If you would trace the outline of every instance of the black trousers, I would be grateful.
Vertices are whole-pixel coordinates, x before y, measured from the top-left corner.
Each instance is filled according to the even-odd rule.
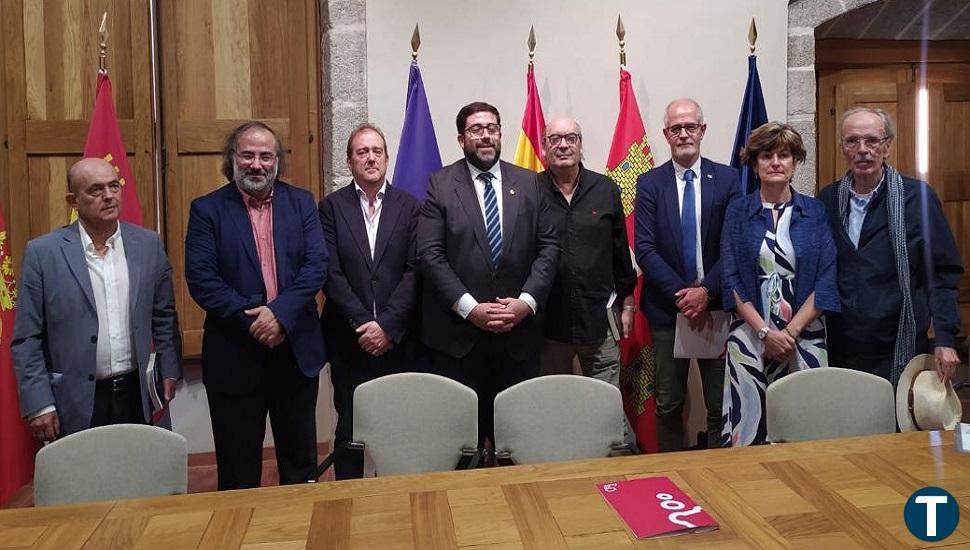
[[[96,382],[94,406],[91,421],[91,427],[125,423],[146,424],[144,413],[142,407],[142,400],[139,374],[136,370],[126,374]]]
[[[375,357],[359,349],[331,358],[331,379],[333,387],[333,395],[334,407],[337,413],[337,423],[335,431],[335,449],[353,440],[353,395],[356,388],[366,382],[387,375],[409,370],[407,358],[409,354],[407,346],[399,345],[379,357]],[[363,457],[361,453],[347,452],[338,452],[334,461],[334,473],[337,480],[361,478],[363,474]]]
[[[284,345],[268,353],[263,368],[262,384],[253,392],[244,394],[224,393],[206,387],[216,453],[219,490],[260,487],[261,482],[263,444],[267,412],[272,426],[280,484],[306,483],[317,462],[315,411],[319,377],[307,378],[299,369],[288,346]]]
[[[483,335],[466,356],[459,358],[434,350],[429,351],[431,372],[456,380],[474,390],[478,396],[479,447],[483,446],[486,436],[494,443],[494,400],[496,395],[503,390],[520,382],[540,376],[539,352],[524,359],[515,359],[510,355],[507,334],[489,334]]]

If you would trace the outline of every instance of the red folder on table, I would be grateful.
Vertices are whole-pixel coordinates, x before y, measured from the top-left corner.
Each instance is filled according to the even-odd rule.
[[[638,539],[663,537],[718,529],[718,523],[667,477],[651,477],[598,485],[599,490],[609,504],[620,516]]]

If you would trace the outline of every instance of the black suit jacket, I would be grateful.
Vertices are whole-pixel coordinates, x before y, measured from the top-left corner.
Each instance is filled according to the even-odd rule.
[[[509,354],[516,359],[525,359],[540,351],[543,341],[542,309],[548,296],[560,252],[557,237],[535,173],[500,161],[502,177],[502,255],[497,271],[492,264],[485,229],[484,218],[466,161],[462,159],[430,176],[426,201],[422,206],[418,224],[417,254],[424,287],[422,295],[422,340],[430,348],[457,358],[465,357],[484,333],[452,310],[452,305],[467,292],[480,302],[494,301],[498,297],[518,297],[523,291],[534,297],[539,306],[539,315],[527,317],[506,335]]]
[[[319,204],[319,215],[329,253],[328,276],[324,289],[326,300],[321,320],[330,355],[337,361],[351,357],[358,349],[356,328],[374,319],[399,348],[411,323],[417,300],[415,254],[415,238],[419,204],[411,195],[388,185],[383,199],[381,215],[372,260],[362,210],[355,186],[351,184],[325,197]]]

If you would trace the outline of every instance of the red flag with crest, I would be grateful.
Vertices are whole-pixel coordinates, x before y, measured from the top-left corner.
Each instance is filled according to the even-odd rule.
[[[648,320],[638,307],[630,336],[620,341],[621,359],[621,386],[625,410],[636,435],[639,447],[644,452],[657,452],[656,428],[655,360]],[[654,162],[631,81],[631,77],[625,66],[621,66],[619,87],[620,95],[620,109],[607,162],[606,174],[620,186],[629,244],[634,244],[634,211],[637,179],[640,175],[653,168]],[[638,276],[634,294],[635,303],[639,305],[643,279],[642,274],[637,267]]]

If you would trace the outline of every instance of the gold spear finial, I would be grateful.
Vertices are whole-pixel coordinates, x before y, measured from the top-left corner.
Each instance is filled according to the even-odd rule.
[[[416,23],[410,42],[412,50],[412,59],[415,60],[417,59],[418,51],[421,43],[420,38],[419,27],[417,23]]]
[[[620,65],[626,65],[625,40],[625,29],[620,15],[618,15],[616,30],[616,35],[618,39],[619,43],[620,51]]]
[[[104,11],[99,28],[100,43],[99,60],[99,71],[103,72],[106,71],[106,56],[108,35],[107,24],[107,12]]]
[[[755,51],[756,46],[755,46],[758,35],[757,29],[754,16],[752,18],[748,33],[749,48],[752,55]]]
[[[534,30],[534,25],[530,27],[529,37],[527,43],[529,50],[529,64],[530,66],[534,64],[534,56],[536,44],[536,40]]]

